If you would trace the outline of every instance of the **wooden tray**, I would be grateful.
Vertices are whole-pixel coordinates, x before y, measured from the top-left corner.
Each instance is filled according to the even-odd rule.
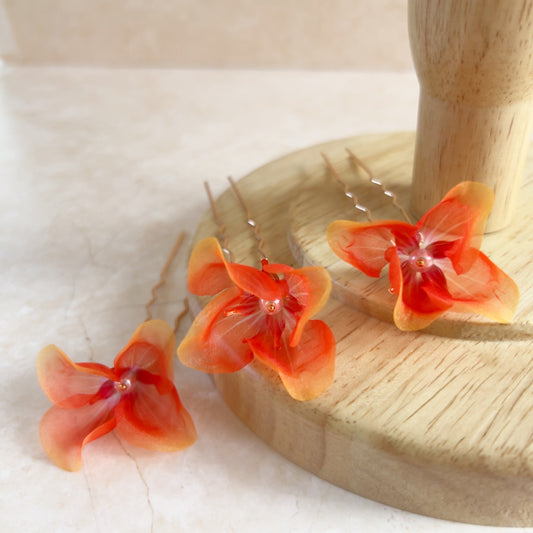
[[[492,260],[515,279],[521,289],[521,302],[512,324],[494,324],[476,316],[447,313],[424,332],[408,333],[397,330],[391,321],[395,296],[389,295],[387,275],[377,280],[365,276],[338,259],[328,248],[324,232],[331,221],[341,218],[357,219],[359,215],[329,176],[320,153],[326,153],[344,179],[357,188],[361,202],[371,208],[375,218],[399,218],[385,197],[350,162],[344,147],[351,148],[398,197],[408,207],[414,143],[412,132],[363,136],[331,142],[285,156],[256,170],[238,184],[263,232],[270,261],[292,264],[320,264],[331,273],[334,289],[329,303],[319,316],[330,325],[337,339],[336,380],[324,395],[310,402],[296,402],[284,390],[277,376],[257,362],[235,374],[214,376],[216,386],[237,416],[269,445],[295,463],[322,478],[358,494],[408,511],[451,520],[491,525],[533,526],[533,292],[532,288],[533,160],[529,159],[518,212],[510,228],[485,237],[482,248]],[[236,261],[258,266],[254,239],[234,193],[229,188],[216,202],[227,230]],[[217,230],[209,211],[198,227],[195,240],[214,235]]]

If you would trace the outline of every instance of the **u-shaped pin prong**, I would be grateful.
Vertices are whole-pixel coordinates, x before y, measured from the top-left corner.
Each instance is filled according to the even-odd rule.
[[[325,162],[327,168],[331,176],[343,187],[344,195],[352,201],[354,208],[364,213],[370,223],[373,219],[370,209],[365,206],[359,203],[357,195],[351,190],[346,182],[342,180],[340,176],[325,153],[320,153]]]
[[[354,164],[362,169],[366,174],[370,183],[380,188],[380,189],[385,196],[390,199],[392,203],[401,213],[403,217],[408,223],[412,224],[410,217],[406,210],[399,204],[397,200],[397,196],[391,191],[387,189],[383,182],[375,177],[373,173],[368,166],[353,153],[349,148],[345,148],[345,149],[349,155],[350,159]]]
[[[261,234],[259,225],[253,217],[249,207],[247,203],[241,193],[232,177],[228,177],[228,180],[240,203],[246,214],[246,221],[249,226],[253,229],[254,236],[257,242],[256,247],[261,259],[265,259],[268,260],[267,256],[263,249],[264,245],[264,240]]]
[[[214,199],[212,195],[209,183],[205,180],[204,185],[209,201],[214,220],[218,228],[218,232],[216,236],[220,244],[222,250],[225,255],[230,262],[234,262],[234,257],[232,252],[228,246],[228,239],[226,231],[226,226],[223,221],[220,217],[217,210]]]
[[[150,300],[146,305],[147,317],[146,319],[147,321],[152,319],[152,312],[151,308],[157,299],[157,292],[160,287],[163,286],[166,280],[166,276],[169,268],[174,258],[177,254],[186,235],[185,232],[181,232],[176,240],[172,249],[168,257],[162,270],[160,275],[160,279],[158,283],[152,287],[152,296]]]

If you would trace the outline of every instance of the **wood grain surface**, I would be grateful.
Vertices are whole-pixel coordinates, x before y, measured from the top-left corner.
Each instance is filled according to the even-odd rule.
[[[296,402],[285,391],[276,375],[256,361],[236,374],[216,375],[214,380],[223,397],[238,417],[269,445],[300,466],[333,483],[358,494],[409,511],[452,520],[490,525],[533,526],[533,340],[531,287],[533,163],[530,157],[515,219],[506,230],[486,236],[481,250],[516,280],[521,292],[521,304],[511,325],[494,324],[477,317],[448,313],[423,332],[401,332],[390,322],[395,298],[388,293],[388,276],[376,280],[362,275],[336,257],[328,248],[324,234],[328,224],[338,218],[357,219],[358,215],[338,185],[332,182],[320,153],[326,152],[345,181],[354,186],[360,201],[371,208],[375,218],[399,217],[388,199],[351,164],[344,147],[352,149],[398,197],[404,205],[409,205],[414,143],[414,133],[396,133],[343,139],[294,153],[259,168],[237,183],[265,237],[265,249],[272,262],[325,265],[332,277],[334,288],[330,301],[318,317],[328,322],[337,339],[336,380],[322,396],[310,402]],[[254,239],[234,193],[229,188],[217,201],[218,212],[226,224],[230,245],[236,261],[258,266]],[[195,241],[217,233],[211,213],[207,212],[195,235]]]
[[[485,0],[480,2],[465,0],[409,0],[408,19],[412,55],[420,84],[417,145],[413,173],[413,209],[420,215],[440,200],[446,191],[459,182],[472,179],[486,183],[496,191],[495,205],[487,223],[487,231],[499,230],[510,223],[517,204],[533,123],[533,0]]]

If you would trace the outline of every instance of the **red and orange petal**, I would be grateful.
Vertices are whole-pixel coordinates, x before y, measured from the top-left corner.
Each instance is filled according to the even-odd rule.
[[[486,220],[492,208],[494,201],[494,194],[491,188],[481,182],[464,181],[450,189],[440,202],[423,215],[417,226],[423,227],[436,233],[438,237],[430,240],[442,240],[438,235],[447,235],[458,239],[466,234],[465,227],[471,230],[471,235],[476,237],[480,240],[469,245],[475,246],[480,243],[484,230]]]
[[[233,314],[226,316],[225,312],[227,308],[238,303],[242,296],[242,291],[236,286],[223,291],[210,301],[196,317],[187,334],[178,347],[177,353],[181,362],[187,366],[208,373],[227,373],[239,370],[251,362],[253,358],[252,350],[243,340],[249,332],[249,328],[252,319],[245,315]]]
[[[87,363],[77,364],[72,361],[58,348],[54,345],[49,345],[40,352],[37,358],[37,374],[40,385],[47,396],[57,406],[68,409],[83,406],[97,395],[101,387],[106,381],[115,379],[115,374],[108,367],[95,363]]]
[[[257,358],[266,365],[278,373],[288,393],[296,400],[305,401],[313,399],[319,396],[329,387],[334,377],[336,348],[335,339],[331,330],[325,323],[319,320],[311,320],[307,324],[302,334],[300,342],[297,346],[289,347],[285,341],[281,350],[272,351],[270,344],[266,338],[259,336],[249,342]]]
[[[262,270],[267,273],[274,274],[283,274],[294,271],[295,269],[289,265],[278,263],[269,263],[267,259],[262,259]]]
[[[280,345],[275,349],[272,338],[267,331],[262,330],[252,337],[246,340],[252,351],[254,356],[267,366],[279,373],[289,374],[294,372],[294,363],[291,356],[291,348],[289,344],[289,336],[286,332],[280,336]]]
[[[393,315],[393,321],[397,328],[403,331],[417,331],[425,328],[437,319],[445,311],[443,310],[432,312],[421,313],[411,308],[399,297],[395,305]]]
[[[146,384],[136,380],[135,389],[131,394],[126,394],[115,409],[117,433],[125,440],[136,446],[156,451],[176,451],[187,447],[194,443],[197,436],[195,427],[190,415],[183,405],[174,386],[170,381],[168,387],[162,387],[168,391],[162,395],[155,384]]]
[[[396,250],[392,248],[387,255],[390,261],[389,276],[391,286],[398,297],[394,308],[393,319],[396,326],[402,331],[415,331],[425,328],[447,309],[451,308],[453,303],[447,291],[440,286],[434,288],[430,283],[414,284],[404,278]]]
[[[271,300],[282,299],[286,294],[285,284],[275,279],[265,271],[259,270],[253,267],[236,263],[226,263],[227,271],[234,284],[242,290],[264,300]]]
[[[331,290],[331,283],[330,276],[324,267],[305,267],[303,268],[294,270],[285,274],[285,279],[289,288],[289,292],[298,302],[302,306],[303,311],[297,318],[297,322],[290,338],[290,346],[296,346],[300,341],[302,332],[308,320],[322,309],[328,300]]]
[[[452,271],[446,273],[448,289],[454,300],[454,310],[462,312],[475,312],[497,322],[506,323],[512,319],[519,301],[519,290],[515,282],[492,262],[487,256],[480,252],[478,258],[467,273],[458,276]]]
[[[417,331],[427,327],[445,311],[451,308],[451,304],[444,305],[440,308],[436,304],[433,311],[425,310],[427,311],[422,312],[408,305],[403,298],[403,289],[400,289],[393,313],[393,320],[397,328],[403,331]]]
[[[47,411],[41,420],[39,432],[42,447],[53,462],[59,467],[69,471],[76,471],[80,469],[82,449],[84,445],[109,432],[115,427],[115,418],[113,414],[113,404],[108,400],[102,400],[74,409],[64,409],[54,406]]]
[[[388,220],[370,223],[361,223],[343,220],[336,220],[328,227],[327,236],[330,247],[336,255],[367,275],[377,278],[387,263],[385,252],[393,243],[394,236],[392,232],[401,233],[405,232],[412,233],[414,226],[400,221]]]
[[[476,259],[481,243],[486,220],[494,203],[494,193],[489,187],[481,183],[467,181],[459,184],[452,188],[439,203],[428,211],[420,220],[417,225],[427,242],[435,242],[441,240],[458,240],[458,244],[454,249],[454,253],[450,257],[458,274],[468,270]]]
[[[232,282],[226,270],[226,264],[221,247],[216,238],[211,237],[202,240],[196,245],[191,254],[189,261],[187,277],[187,283],[188,289],[192,294],[201,295],[214,295],[218,293],[222,290],[231,286]]]
[[[151,320],[143,323],[138,327],[126,345],[116,357],[114,363],[116,372],[130,368],[140,368],[149,372],[155,375],[162,376],[169,380],[173,381],[173,360],[175,352],[175,338],[173,330],[165,321],[159,320]]]

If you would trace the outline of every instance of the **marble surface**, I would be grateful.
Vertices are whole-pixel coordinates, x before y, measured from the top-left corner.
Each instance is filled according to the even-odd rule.
[[[408,39],[407,0],[330,0],[324,1],[288,0],[151,0],[147,2],[136,0],[0,0],[0,56],[25,64],[153,67],[274,68],[404,70],[412,66]]]
[[[146,315],[145,304],[175,238],[182,229],[191,233],[207,205],[201,181],[209,179],[215,194],[224,190],[228,173],[238,179],[256,167],[293,150],[324,141],[364,133],[415,129],[418,89],[413,73],[353,73],[278,71],[133,70],[3,67],[0,71],[0,263],[2,270],[0,314],[1,372],[4,379],[0,394],[0,531],[126,532],[320,532],[348,531],[473,533],[505,531],[503,529],[452,523],[406,513],[365,499],[322,481],[282,458],[242,425],[221,400],[209,377],[177,365],[176,381],[182,400],[193,416],[200,438],[191,448],[175,454],[155,453],[128,446],[112,433],[85,447],[82,471],[68,474],[53,465],[42,451],[37,434],[39,419],[50,405],[35,377],[35,357],[41,348],[53,342],[77,361],[95,360],[108,365]],[[171,321],[181,307],[187,250],[183,248],[172,267],[167,285],[161,291],[154,315]]]

